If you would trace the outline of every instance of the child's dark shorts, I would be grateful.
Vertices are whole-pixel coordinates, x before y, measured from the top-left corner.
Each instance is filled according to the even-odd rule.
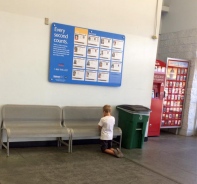
[[[108,149],[112,148],[112,140],[101,140],[101,151],[104,152],[105,152],[106,149]]]

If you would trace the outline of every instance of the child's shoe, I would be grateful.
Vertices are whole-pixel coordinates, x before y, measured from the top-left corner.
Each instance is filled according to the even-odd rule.
[[[120,158],[124,157],[124,156],[120,149],[119,148],[115,149],[117,150],[119,157],[122,157]]]
[[[118,158],[122,157],[121,156],[119,152],[117,151],[119,150],[114,149],[113,151],[115,156]]]

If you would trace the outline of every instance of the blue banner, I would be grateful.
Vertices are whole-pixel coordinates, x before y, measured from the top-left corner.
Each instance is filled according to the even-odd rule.
[[[121,86],[122,77],[123,61],[124,54],[125,36],[117,34],[100,31],[61,24],[57,23],[53,23],[51,27],[50,54],[49,81],[59,83],[82,84],[92,85],[107,86],[115,86],[113,87]]]

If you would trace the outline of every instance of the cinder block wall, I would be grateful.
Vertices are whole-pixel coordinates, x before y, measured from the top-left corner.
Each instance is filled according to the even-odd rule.
[[[197,104],[197,27],[196,29],[192,29],[175,32],[165,33],[161,34],[159,40],[157,58],[158,59],[166,62],[167,58],[167,57],[183,59],[190,60],[190,71],[188,80],[188,84],[186,92],[185,107],[183,113],[183,122],[182,127],[179,132],[179,134],[188,136],[195,135],[197,134],[196,112]]]

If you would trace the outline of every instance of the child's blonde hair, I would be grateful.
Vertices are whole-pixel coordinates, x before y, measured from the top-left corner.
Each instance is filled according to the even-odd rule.
[[[111,106],[109,105],[104,105],[103,108],[103,112],[108,113],[112,112],[111,111]]]

